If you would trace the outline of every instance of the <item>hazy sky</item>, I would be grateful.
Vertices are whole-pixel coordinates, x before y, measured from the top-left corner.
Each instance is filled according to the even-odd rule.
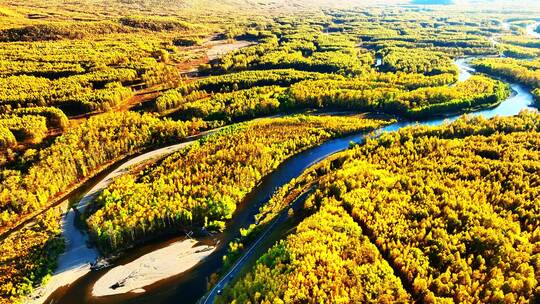
[[[466,5],[470,6],[472,5],[476,6],[481,5],[490,5],[490,7],[494,5],[499,6],[519,6],[523,7],[530,6],[540,6],[540,0],[450,0],[457,5]]]
[[[455,5],[459,7],[465,7],[481,9],[489,9],[510,7],[533,8],[540,8],[540,0],[429,0],[432,1],[440,1],[447,2],[451,1]],[[414,1],[428,1],[426,0],[313,0],[310,2],[328,5],[329,4],[342,5],[345,3],[357,5],[368,4],[366,5],[381,4],[410,4]],[[538,18],[540,18],[539,14]]]

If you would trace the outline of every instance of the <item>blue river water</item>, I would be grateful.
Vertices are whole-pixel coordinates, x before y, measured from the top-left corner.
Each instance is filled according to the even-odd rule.
[[[457,114],[444,117],[415,121],[403,120],[379,129],[373,133],[361,133],[331,140],[293,156],[280,165],[276,170],[264,177],[260,184],[248,195],[225,230],[219,237],[220,242],[216,251],[202,262],[188,271],[174,277],[166,279],[145,288],[146,292],[139,294],[132,293],[98,298],[92,297],[91,292],[94,282],[108,270],[94,271],[83,277],[66,288],[59,290],[48,299],[46,303],[195,303],[206,292],[207,278],[222,266],[222,257],[226,252],[229,243],[238,237],[238,230],[251,224],[260,207],[269,199],[276,189],[286,184],[292,179],[297,177],[308,168],[333,154],[346,149],[353,143],[361,143],[368,136],[385,132],[397,131],[402,128],[417,125],[435,126],[451,122],[462,116]],[[479,115],[489,118],[496,116],[510,116],[518,114],[522,110],[536,110],[534,98],[527,88],[518,84],[510,84],[512,91],[511,96],[495,107],[480,110],[466,115],[475,116]],[[162,247],[179,238],[169,239],[144,246],[126,254],[117,264],[128,263],[144,254]],[[460,59],[455,62],[461,72],[460,80],[464,80],[471,76],[473,69],[467,65],[468,59]]]

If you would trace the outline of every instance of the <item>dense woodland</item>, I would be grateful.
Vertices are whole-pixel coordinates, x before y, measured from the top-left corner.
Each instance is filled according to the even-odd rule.
[[[57,256],[62,253],[64,248],[64,241],[61,236],[60,221],[62,213],[60,209],[50,209],[36,218],[36,222],[31,227],[26,227],[2,241],[0,248],[2,254],[0,258],[0,303],[5,304],[17,302],[20,297],[32,291],[35,287],[43,282],[45,283],[55,269]]]
[[[237,299],[241,302],[290,301],[301,302],[316,298],[345,303],[358,301],[387,302],[419,300],[428,303],[444,302],[523,303],[536,302],[540,296],[538,285],[540,278],[538,225],[539,171],[540,114],[525,112],[516,117],[487,120],[480,118],[465,118],[446,126],[409,128],[393,133],[388,133],[332,157],[287,186],[286,192],[297,191],[307,184],[318,183],[317,191],[304,202],[304,209],[313,214],[298,225],[294,233],[275,246],[259,259],[253,269],[225,293],[221,301]],[[280,191],[262,211],[259,218],[261,225],[287,207],[285,194]],[[369,267],[380,267],[387,270],[365,272]],[[350,280],[369,280],[367,284],[355,284]],[[341,220],[332,222],[327,218],[338,215]],[[357,233],[357,237],[341,236],[346,233]],[[385,266],[386,260],[392,268]]]
[[[63,251],[59,211],[51,207],[100,172],[137,153],[184,141],[188,136],[219,127],[226,128],[169,157],[119,178],[95,201],[83,220],[103,255],[130,247],[163,234],[201,228],[219,232],[234,218],[234,211],[256,184],[288,157],[333,137],[374,129],[396,119],[427,119],[495,106],[512,94],[506,81],[522,83],[540,100],[539,61],[540,41],[526,32],[537,21],[521,10],[476,12],[409,6],[315,9],[311,0],[277,1],[228,0],[217,3],[206,0],[52,1],[23,0],[0,3],[0,252],[0,304],[20,301],[54,271],[57,256]],[[305,302],[312,298],[325,302],[390,302],[431,301],[532,302],[538,299],[538,164],[538,115],[527,113],[515,118],[487,120],[461,120],[447,127],[409,129],[374,140],[336,156],[276,192],[257,217],[256,224],[241,231],[243,237],[223,259],[227,267],[273,218],[288,207],[291,199],[311,187],[318,189],[308,199],[294,234],[285,237],[218,301],[228,302]],[[321,112],[373,112],[386,119],[300,115],[269,119],[263,117],[315,110]],[[455,60],[470,56],[477,73],[463,82]]]
[[[474,61],[474,66],[480,71],[494,75],[495,75],[521,83],[531,88],[534,95],[537,100],[540,100],[540,62],[537,60],[533,61],[513,59],[483,59]]]
[[[234,299],[237,303],[255,302],[288,303],[296,303],[317,299],[322,302],[343,303],[380,303],[411,302],[412,298],[404,289],[399,279],[377,249],[362,232],[362,229],[341,206],[335,206],[333,202],[329,203],[298,225],[294,234],[279,243],[259,259],[252,273],[248,273],[244,279],[217,301],[219,303],[228,303]]]
[[[359,131],[372,130],[386,122],[378,120],[369,120],[353,117],[294,116],[285,118],[264,119],[229,127],[198,142],[181,151],[174,154],[138,175],[127,175],[116,180],[96,201],[98,210],[88,218],[88,224],[102,250],[112,251],[132,245],[148,235],[154,235],[172,230],[191,229],[202,226],[210,230],[222,230],[244,197],[261,179],[288,157],[331,138]]]
[[[2,269],[10,269],[6,272],[2,271],[0,295],[0,303],[10,303],[30,291],[41,282],[42,278],[54,271],[57,256],[62,252],[62,239],[59,235],[60,215],[58,211],[47,211],[33,219],[29,227],[17,230],[10,234],[10,229],[37,214],[49,209],[50,205],[56,202],[80,183],[116,161],[150,147],[176,142],[207,126],[201,121],[179,122],[158,119],[152,116],[126,112],[127,113],[111,113],[91,118],[86,122],[67,131],[59,137],[47,148],[40,151],[28,149],[15,168],[2,170],[0,178],[0,222],[1,232],[8,237],[0,242],[3,255]],[[45,117],[29,115],[23,117],[37,117],[46,122]]]
[[[477,37],[479,43],[442,43],[449,39],[449,33],[440,34],[440,40],[417,37],[432,34],[424,28],[416,35],[408,37],[396,31],[384,35],[379,28],[370,32],[361,31],[356,27],[347,27],[337,30],[326,24],[312,24],[308,26],[294,26],[282,20],[283,24],[261,27],[239,36],[257,39],[258,43],[227,54],[203,69],[200,73],[223,74],[183,84],[178,88],[165,93],[156,100],[156,109],[183,118],[194,116],[209,120],[231,120],[277,112],[309,108],[327,108],[381,111],[416,118],[468,110],[479,107],[492,106],[508,96],[508,90],[504,84],[485,77],[476,77],[452,87],[447,85],[457,82],[458,71],[452,60],[455,56],[465,54],[490,55],[498,51],[487,41],[487,37]],[[353,15],[351,24],[374,27],[374,23],[365,21],[364,17]],[[381,67],[374,68],[376,55],[382,57]],[[289,87],[285,89],[264,88],[257,89],[253,86],[272,86]],[[354,42],[351,35],[360,35],[362,43]],[[387,36],[392,34],[400,37],[394,41]],[[358,58],[356,62],[350,62],[351,58]],[[340,57],[346,53],[346,59]],[[448,31],[454,30],[450,25]],[[409,50],[415,45],[414,51]]]
[[[94,117],[77,127],[71,129],[56,139],[52,145],[38,152],[31,153],[26,151],[23,165],[21,169],[16,168],[3,170],[0,180],[0,221],[3,232],[17,224],[19,220],[30,214],[48,207],[52,201],[82,180],[94,174],[102,167],[121,158],[149,147],[179,141],[203,127],[205,123],[199,121],[179,122],[158,119],[149,115],[143,115],[128,112],[119,114],[115,113]]]

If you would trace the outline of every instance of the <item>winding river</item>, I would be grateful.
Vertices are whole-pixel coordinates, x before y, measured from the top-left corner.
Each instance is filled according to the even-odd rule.
[[[222,266],[222,257],[227,250],[228,244],[237,237],[239,229],[250,224],[260,208],[271,196],[276,189],[298,176],[306,169],[333,154],[348,148],[351,142],[361,143],[368,133],[361,133],[330,140],[321,145],[302,152],[288,159],[273,172],[263,178],[260,184],[244,199],[224,232],[215,236],[210,235],[196,240],[202,245],[213,244],[215,248],[204,260],[188,270],[178,275],[164,279],[145,287],[142,293],[126,293],[95,298],[92,293],[93,285],[111,269],[108,268],[90,272],[88,262],[97,257],[97,252],[86,245],[86,238],[73,224],[75,215],[72,210],[64,220],[64,234],[68,242],[68,250],[60,259],[60,268],[56,276],[76,270],[81,272],[74,276],[64,275],[64,280],[45,288],[55,289],[45,302],[50,303],[179,303],[193,303],[200,299],[206,292],[207,278]],[[511,96],[495,107],[478,111],[468,115],[482,115],[488,118],[495,116],[509,116],[514,115],[525,109],[533,109],[534,98],[526,88],[518,84],[510,84],[513,91]],[[251,247],[247,249],[246,253],[206,296],[202,302],[210,303],[218,292],[241,270],[246,260],[257,256],[272,244],[267,238],[267,233],[271,233],[284,220],[280,217]],[[79,209],[83,208],[86,203],[94,197],[95,193],[109,184],[113,178],[127,171],[130,166],[152,158],[163,157],[186,146],[189,142],[144,154],[123,164],[94,186],[92,190],[84,196]],[[168,236],[129,251],[115,262],[115,266],[128,264],[148,254],[177,242],[186,240],[186,237],[174,237]],[[459,114],[447,117],[418,121],[401,121],[377,130],[377,132],[392,132],[404,127],[420,124],[433,126],[457,119]],[[455,61],[460,71],[460,82],[470,77],[473,70],[467,63],[468,59],[459,59]],[[59,288],[55,288],[66,284],[70,284]],[[42,298],[37,302],[43,302]]]
[[[531,24],[526,27],[526,31],[527,35],[528,35],[535,38],[540,38],[540,33],[536,31],[536,30],[540,24],[540,23],[536,22]]]

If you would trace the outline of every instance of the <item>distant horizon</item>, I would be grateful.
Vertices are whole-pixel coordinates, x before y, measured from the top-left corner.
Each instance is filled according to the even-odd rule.
[[[538,303],[540,294],[540,1],[478,0],[12,0],[0,2],[0,304],[112,304],[415,303]]]

